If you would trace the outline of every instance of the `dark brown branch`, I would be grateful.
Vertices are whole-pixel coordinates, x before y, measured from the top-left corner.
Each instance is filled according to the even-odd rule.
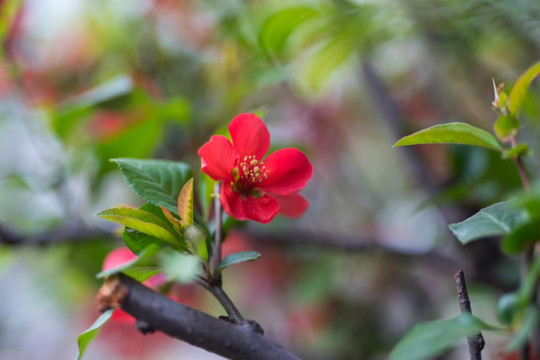
[[[161,331],[171,336],[232,360],[301,360],[297,356],[262,335],[248,321],[241,324],[236,324],[215,318],[209,315],[176,302],[161,294],[157,293],[138,282],[124,275],[119,275],[107,280],[98,294],[98,301],[102,309],[110,308],[116,305],[136,318],[138,329],[143,332]]]
[[[469,298],[465,280],[464,272],[462,270],[455,274],[455,279],[459,303],[460,309],[462,313],[467,313],[472,314],[471,304]],[[474,335],[467,338],[469,350],[469,355],[471,360],[482,360],[481,352],[485,345],[485,341],[480,331],[478,333]]]

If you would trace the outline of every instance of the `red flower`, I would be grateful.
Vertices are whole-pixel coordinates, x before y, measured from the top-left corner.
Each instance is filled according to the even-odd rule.
[[[221,200],[223,207],[228,214],[236,219],[243,220],[251,219],[263,223],[269,223],[278,212],[286,216],[297,217],[301,215],[307,210],[308,201],[297,192],[303,188],[311,177],[313,172],[311,164],[305,155],[296,148],[287,148],[276,151],[269,155],[263,160],[270,146],[270,135],[267,128],[262,120],[254,114],[240,114],[234,118],[228,127],[233,143],[223,136],[212,136],[210,140],[199,149],[198,153],[201,158],[201,170],[215,180],[223,180],[221,191]]]

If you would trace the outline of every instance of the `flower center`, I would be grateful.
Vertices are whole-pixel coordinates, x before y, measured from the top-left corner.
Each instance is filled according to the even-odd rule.
[[[244,195],[257,195],[258,191],[255,188],[259,183],[268,178],[268,172],[263,161],[258,161],[254,155],[245,156],[239,164],[237,168],[233,169],[233,173],[234,181],[231,185],[234,190]]]

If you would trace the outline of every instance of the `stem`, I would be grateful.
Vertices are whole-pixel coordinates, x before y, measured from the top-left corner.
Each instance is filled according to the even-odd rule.
[[[222,226],[222,212],[220,196],[220,184],[221,183],[217,182],[214,187],[214,192],[215,196],[214,201],[215,232],[215,239],[212,254],[210,267],[211,272],[213,277],[213,273],[217,268],[221,262],[221,248]]]
[[[471,304],[469,298],[465,280],[464,272],[461,270],[455,274],[455,279],[458,296],[459,303],[461,312],[466,313],[472,314]],[[481,352],[485,345],[485,341],[480,331],[478,333],[474,335],[467,338],[469,350],[469,355],[471,360],[482,360]]]
[[[243,317],[235,305],[222,288],[221,283],[217,284],[208,286],[208,289],[220,303],[226,311],[231,321],[238,324],[245,322]]]
[[[523,284],[526,280],[529,271],[531,267],[532,262],[534,258],[534,244],[526,247],[523,255],[522,266],[521,283]],[[524,164],[521,156],[518,156],[514,161],[520,176],[523,186],[524,190],[528,193],[530,193],[530,184]],[[526,342],[519,351],[519,360],[528,360],[531,346],[530,346],[529,342]],[[516,140],[515,135],[510,138],[512,148],[514,148],[518,145]],[[536,291],[533,291],[532,298],[529,300],[533,303],[536,303],[537,301]],[[535,335],[538,331],[534,331],[532,338],[533,340],[536,336]]]
[[[523,157],[519,156],[514,160],[514,162],[517,168],[524,188],[526,192],[530,192],[530,185],[522,158]],[[510,140],[511,140],[511,144],[512,148],[516,148],[517,144],[515,136],[512,136]]]
[[[222,210],[220,196],[221,183],[217,182],[214,187],[214,207],[215,229],[215,238],[212,250],[209,269],[206,281],[199,281],[199,283],[214,295],[226,311],[230,319],[235,323],[240,323],[244,322],[244,318],[232,301],[222,288],[222,278],[221,274],[216,275],[215,272],[221,262],[222,223]]]

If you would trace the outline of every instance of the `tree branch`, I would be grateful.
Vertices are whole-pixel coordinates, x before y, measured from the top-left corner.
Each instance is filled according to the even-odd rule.
[[[254,229],[243,229],[239,230],[235,230],[255,239],[258,242],[288,246],[297,246],[317,248],[332,251],[336,251],[350,253],[377,253],[403,260],[412,260],[437,267],[455,269],[468,265],[465,263],[431,250],[426,252],[407,251],[406,249],[400,249],[385,245],[379,242],[376,237],[370,237],[359,235],[331,234],[320,231],[309,231],[297,229],[289,229],[285,231],[273,232],[261,231]]]
[[[98,297],[98,301],[102,310],[113,307],[118,306],[137,319],[137,327],[143,333],[161,331],[171,336],[206,350],[233,360],[302,360],[284,348],[268,339],[257,331],[249,322],[237,324],[215,318],[209,315],[174,301],[161,294],[157,293],[131,278],[121,274],[108,279],[100,290]]]
[[[113,236],[113,233],[108,231],[90,228],[83,225],[70,225],[57,229],[42,232],[37,234],[29,235],[21,235],[0,224],[0,244],[4,244],[13,246],[24,245],[41,245],[72,241],[83,241],[97,239],[95,238],[109,237]]]
[[[458,297],[460,309],[462,313],[467,313],[472,314],[472,311],[467,289],[465,279],[464,273],[461,269],[459,272],[455,274],[455,278]],[[480,331],[478,333],[474,335],[467,338],[469,350],[469,355],[471,360],[482,360],[481,352],[485,345],[485,341]]]

